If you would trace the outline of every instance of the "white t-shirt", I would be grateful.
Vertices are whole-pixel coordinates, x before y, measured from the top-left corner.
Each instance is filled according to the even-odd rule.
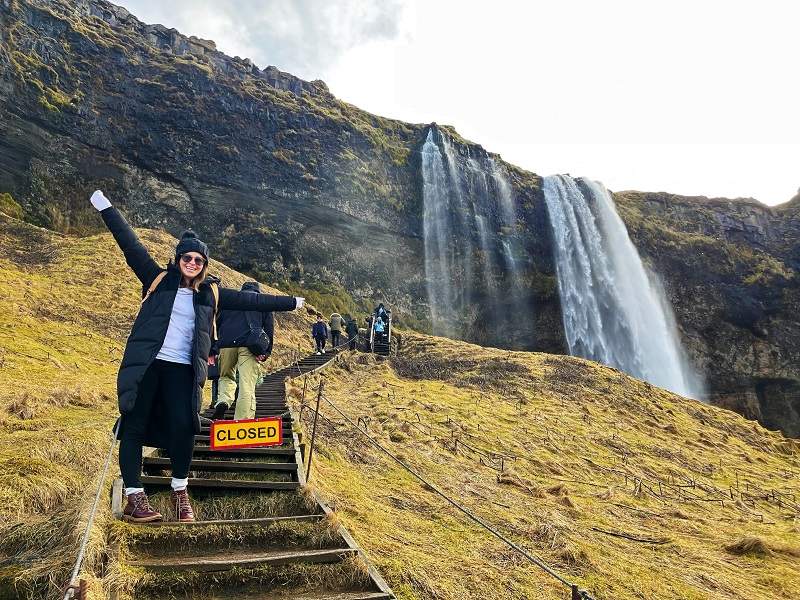
[[[194,334],[195,315],[193,301],[194,291],[190,288],[179,288],[173,305],[168,328],[163,344],[155,359],[184,364],[192,364],[191,356]]]

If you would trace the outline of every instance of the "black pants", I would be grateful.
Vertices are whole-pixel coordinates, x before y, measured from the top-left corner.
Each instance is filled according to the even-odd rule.
[[[322,352],[325,348],[326,338],[322,337],[315,337],[316,350],[314,351],[318,352]]]
[[[182,479],[188,476],[194,448],[194,424],[192,418],[192,397],[194,386],[194,374],[191,365],[155,360],[147,370],[139,386],[138,394],[133,411],[123,416],[119,456],[120,468],[125,486],[129,488],[141,488],[142,449],[153,409],[157,405],[168,435],[167,451],[170,457],[173,477]]]
[[[357,336],[348,336],[349,342],[349,346],[350,350],[356,350]]]
[[[332,341],[332,347],[335,348],[340,345],[340,335],[341,335],[340,331],[331,331]]]

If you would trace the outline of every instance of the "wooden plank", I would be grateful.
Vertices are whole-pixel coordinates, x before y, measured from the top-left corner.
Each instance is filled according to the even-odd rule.
[[[274,600],[282,600],[291,598],[291,600],[392,600],[394,596],[381,592],[362,591],[360,592],[324,592],[307,595],[308,594],[275,597]]]
[[[193,459],[191,463],[190,470],[221,471],[229,471],[234,472],[238,471],[249,472],[276,471],[291,471],[296,470],[298,464],[294,463],[263,462],[251,461],[204,460],[202,459]],[[159,468],[165,468],[170,466],[171,462],[169,458],[156,457],[148,457],[143,460],[143,466],[151,466]]]
[[[261,481],[218,479],[196,478],[189,478],[188,483],[189,489],[195,488],[200,489],[210,488],[219,489],[250,489],[271,490],[275,491],[282,490],[295,490],[299,489],[299,482],[283,482]],[[141,476],[142,485],[148,486],[169,487],[171,482],[171,477],[157,476]]]
[[[124,484],[122,478],[116,478],[112,484],[112,492],[111,507],[113,518],[122,519],[124,508],[123,504],[124,496]]]
[[[210,436],[206,435],[195,435],[195,442],[203,442],[209,445],[210,441]],[[284,429],[282,439],[284,445],[292,439],[290,430],[289,433]]]
[[[186,570],[206,572],[225,571],[235,568],[263,566],[277,566],[289,564],[330,563],[340,562],[348,557],[356,555],[356,551],[350,548],[338,549],[285,551],[259,554],[232,555],[228,552],[217,555],[213,555],[190,557],[168,557],[130,561],[128,565],[147,569],[151,571],[162,571]]]
[[[137,526],[156,527],[193,527],[207,525],[257,525],[262,524],[266,525],[277,522],[310,521],[319,521],[327,516],[323,513],[317,514],[300,515],[292,516],[267,517],[259,518],[218,520],[196,521],[192,522],[164,521],[137,524]]]
[[[246,456],[293,456],[295,452],[293,448],[284,446],[259,448],[247,448],[241,449],[237,448],[226,450],[211,450],[209,446],[195,446],[194,453],[204,455],[210,455],[223,457],[227,455]]]

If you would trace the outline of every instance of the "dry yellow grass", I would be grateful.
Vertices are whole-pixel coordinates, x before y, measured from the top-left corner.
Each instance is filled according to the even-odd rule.
[[[327,392],[352,418],[365,417],[371,434],[457,500],[601,599],[658,598],[789,598],[800,585],[797,502],[800,498],[798,444],[731,413],[678,397],[604,367],[580,359],[495,350],[407,332],[401,356],[381,363],[366,355],[349,356],[327,373]],[[69,238],[0,216],[0,587],[0,597],[50,597],[66,578],[116,414],[114,381],[123,342],[138,305],[139,289],[109,235]],[[567,591],[460,514],[397,465],[356,437],[328,407],[322,410],[333,422],[322,421],[312,481],[338,509],[338,516],[370,554],[401,599],[564,599]],[[275,364],[289,361],[297,347],[307,349],[307,314],[279,315]],[[89,546],[88,569],[98,572],[106,556],[110,519],[105,502]],[[170,257],[175,240],[164,234],[143,230],[143,239],[162,262]],[[244,277],[214,262],[212,270],[231,288],[242,284]],[[106,598],[102,580],[91,579],[92,598]]]
[[[0,596],[15,594],[45,597],[64,584],[96,485],[96,478],[109,447],[111,430],[117,415],[115,381],[124,342],[140,302],[140,287],[109,234],[81,238],[66,236],[32,226],[0,213]],[[309,347],[305,337],[311,321],[306,312],[277,314],[275,351],[267,367],[286,363],[300,346]],[[138,233],[162,265],[173,255],[175,240],[165,233],[143,230]],[[87,564],[99,563],[105,548],[104,525],[109,517],[105,502],[102,515],[93,535]],[[247,278],[213,260],[210,272],[221,277],[225,286],[238,288]],[[114,464],[112,478],[119,472]]]
[[[350,417],[367,419],[370,434],[462,504],[601,599],[791,598],[800,586],[798,503],[800,499],[800,445],[730,412],[679,397],[598,364],[574,358],[495,350],[418,334],[405,334],[402,354],[385,363],[359,356],[350,358],[327,373],[327,393]],[[342,520],[375,561],[401,599],[565,599],[568,591],[452,508],[380,452],[360,440],[328,406],[322,412],[338,425],[324,422],[312,480],[336,506]]]

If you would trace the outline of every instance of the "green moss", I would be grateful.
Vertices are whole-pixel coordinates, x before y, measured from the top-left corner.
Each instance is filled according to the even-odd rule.
[[[308,283],[300,283],[287,280],[273,281],[274,285],[286,290],[292,294],[305,297],[309,303],[313,304],[325,317],[334,312],[342,314],[349,314],[354,317],[367,314],[374,308],[368,300],[355,300],[344,287],[338,284],[318,282]]]
[[[3,212],[7,215],[17,219],[22,219],[24,214],[24,210],[15,200],[10,193],[5,192],[0,194],[0,212]]]
[[[550,275],[537,272],[533,275],[531,287],[536,295],[541,298],[550,298],[555,297],[557,288],[557,279],[555,275]]]
[[[271,152],[272,157],[281,162],[289,166],[296,167],[304,170],[303,165],[295,159],[295,154],[293,151],[283,148],[279,148]]]

